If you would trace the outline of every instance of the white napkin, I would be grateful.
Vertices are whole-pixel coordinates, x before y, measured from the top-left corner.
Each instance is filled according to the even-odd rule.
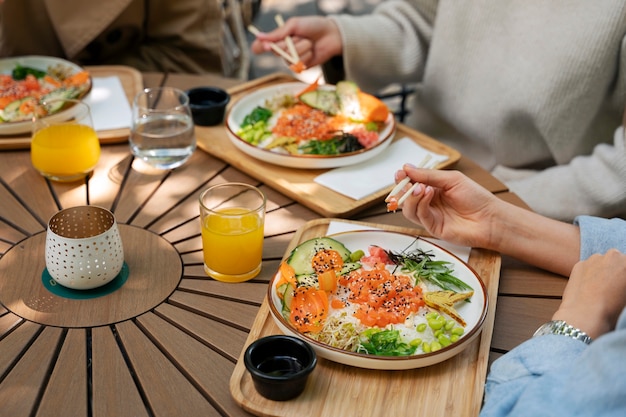
[[[125,128],[129,128],[131,124],[131,109],[123,87],[118,77],[112,76],[110,77],[94,77],[92,80],[92,90],[85,100],[85,102],[90,105],[95,130],[99,131]]]
[[[423,148],[408,137],[404,137],[391,144],[385,151],[371,159],[357,164],[331,170],[314,178],[315,182],[353,199],[358,200],[388,187],[394,184],[394,174],[405,163],[419,164],[427,154],[431,154],[430,166],[434,166],[448,159],[447,156],[434,153]]]
[[[471,248],[450,243],[439,239],[429,238],[422,238],[445,249],[467,263],[469,259]],[[376,230],[376,228],[344,222],[336,221],[330,221],[326,235],[344,232],[359,230]]]

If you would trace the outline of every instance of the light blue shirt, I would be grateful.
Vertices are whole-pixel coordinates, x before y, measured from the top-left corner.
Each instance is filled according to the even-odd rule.
[[[480,417],[499,416],[552,416],[556,417],[585,416],[594,417],[603,416],[626,416],[626,307],[622,312],[615,330],[596,339],[589,345],[565,336],[549,335],[529,339],[494,362],[487,380],[485,391],[485,401]],[[581,233],[581,259],[585,259],[594,253],[603,253],[612,247],[626,253],[626,221],[621,219],[604,219],[587,216],[578,216],[574,223],[579,225]]]

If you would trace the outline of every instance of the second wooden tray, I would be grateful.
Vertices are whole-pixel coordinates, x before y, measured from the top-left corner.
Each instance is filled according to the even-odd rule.
[[[223,125],[211,127],[196,127],[196,134],[199,147],[208,153],[223,160],[302,204],[325,217],[335,217],[346,218],[364,209],[382,201],[389,192],[392,186],[371,194],[364,198],[357,200],[348,197],[314,182],[314,178],[329,170],[303,169],[298,169],[274,165],[252,157],[242,152],[231,142]],[[404,125],[398,124],[394,140],[404,137],[408,137],[424,148],[436,153],[448,156],[448,160],[437,167],[444,168],[450,167],[457,163],[461,156],[459,152],[452,148]],[[270,85],[295,81],[291,75],[277,73],[235,87],[229,90],[232,97],[231,104],[243,95]]]

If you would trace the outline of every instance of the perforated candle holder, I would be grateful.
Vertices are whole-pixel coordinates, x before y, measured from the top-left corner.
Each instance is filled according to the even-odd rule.
[[[123,247],[115,216],[109,210],[95,206],[80,206],[62,210],[54,215],[49,221],[47,230],[45,254],[47,270],[54,280],[65,287],[81,290],[93,289],[104,285],[115,279],[122,269],[124,261]]]

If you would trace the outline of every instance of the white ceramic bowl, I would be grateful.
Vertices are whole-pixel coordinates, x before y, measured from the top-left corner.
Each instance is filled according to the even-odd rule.
[[[271,314],[275,322],[283,333],[301,338],[311,344],[319,356],[332,361],[352,366],[371,369],[390,370],[403,370],[429,366],[443,361],[460,353],[479,335],[485,321],[488,307],[488,303],[485,285],[476,273],[465,263],[444,249],[430,242],[406,234],[384,231],[366,231],[343,232],[330,236],[346,245],[349,250],[354,251],[361,249],[366,253],[369,245],[377,245],[385,249],[400,252],[408,248],[414,249],[418,248],[434,253],[435,259],[452,262],[455,276],[471,286],[474,292],[470,302],[455,305],[456,310],[466,322],[465,331],[458,341],[435,352],[417,354],[409,356],[378,356],[351,352],[332,347],[311,338],[295,329],[281,314],[281,300],[278,296],[276,286],[279,274],[275,274],[268,287],[268,296]]]
[[[293,95],[305,88],[308,84],[297,82],[280,84],[263,88],[245,96],[235,103],[227,114],[226,125],[228,136],[232,143],[243,152],[257,159],[273,164],[287,167],[307,169],[325,169],[350,165],[362,162],[374,157],[388,147],[392,140],[396,129],[396,120],[391,112],[380,134],[380,138],[376,145],[369,148],[345,154],[328,156],[322,155],[292,155],[277,152],[258,147],[240,138],[237,134],[244,119],[256,106],[263,105],[267,99],[287,94]],[[320,86],[324,88],[334,88],[334,86]]]
[[[123,247],[116,220],[114,216],[110,211],[100,207],[92,206],[79,206],[60,211],[51,218],[48,224],[45,249],[46,267],[50,275],[60,284],[71,289],[84,290],[100,287],[112,281],[119,273],[123,267],[124,257]]]

